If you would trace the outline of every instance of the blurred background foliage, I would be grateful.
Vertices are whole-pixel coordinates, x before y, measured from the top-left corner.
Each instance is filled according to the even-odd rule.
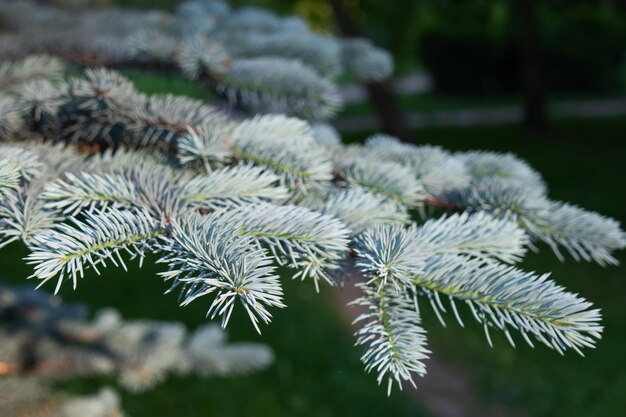
[[[423,66],[434,77],[441,91],[456,93],[489,93],[519,91],[519,47],[520,29],[517,17],[518,0],[345,0],[344,4],[354,22],[365,36],[393,53],[400,72],[410,71]],[[616,88],[622,80],[620,76],[624,61],[626,30],[626,3],[613,0],[551,0],[537,2],[537,12],[542,42],[542,50],[548,75],[549,87],[557,91],[605,91]],[[313,26],[323,31],[336,31],[334,16],[328,2],[317,0],[236,0],[236,5],[252,4],[280,11],[298,14],[308,19]],[[129,0],[137,5],[144,0]]]

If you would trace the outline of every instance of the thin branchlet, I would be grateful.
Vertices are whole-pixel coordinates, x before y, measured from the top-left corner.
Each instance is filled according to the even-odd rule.
[[[192,215],[183,223],[173,221],[170,235],[163,237],[158,247],[164,254],[159,262],[166,263],[169,270],[160,274],[167,280],[173,280],[172,288],[181,287],[182,305],[186,305],[199,298],[209,295],[215,295],[207,314],[212,317],[221,316],[224,328],[228,323],[236,300],[242,304],[256,330],[260,332],[259,321],[267,323],[272,319],[267,307],[284,307],[280,282],[274,272],[271,259],[264,250],[253,244],[252,238],[241,234],[237,226],[228,227],[215,216]]]
[[[424,360],[428,358],[430,352],[426,346],[426,331],[422,328],[419,312],[415,310],[413,301],[404,294],[396,291],[392,288],[378,288],[374,285],[368,284],[360,284],[363,294],[361,298],[355,300],[352,304],[366,309],[364,313],[357,317],[353,324],[360,327],[355,333],[357,345],[364,346],[365,350],[361,358],[367,372],[373,371],[377,373],[377,380],[380,385],[387,377],[387,392],[389,396],[394,382],[402,389],[402,382],[408,382],[415,388],[414,375],[423,376],[427,373]]]
[[[42,280],[40,286],[52,279],[57,279],[56,294],[65,280],[71,280],[75,289],[78,279],[83,277],[86,269],[92,268],[99,274],[99,267],[105,267],[107,262],[127,268],[121,254],[128,254],[132,258],[138,257],[141,261],[155,238],[165,232],[150,215],[143,211],[108,208],[106,211],[96,210],[84,214],[84,221],[70,216],[69,223],[58,223],[54,229],[42,232],[32,237],[31,252],[26,258],[27,262],[36,265],[32,277]]]

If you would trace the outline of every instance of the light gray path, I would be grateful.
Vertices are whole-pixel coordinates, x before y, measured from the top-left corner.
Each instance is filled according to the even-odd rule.
[[[410,128],[441,127],[448,126],[457,127],[514,123],[522,121],[522,111],[519,105],[485,108],[475,108],[422,112],[414,112],[406,114],[407,122]],[[609,99],[575,100],[557,102],[549,106],[549,116],[556,118],[565,118],[570,117],[583,118],[612,117],[626,115],[626,98],[613,98]],[[341,116],[332,123],[341,133],[349,133],[369,131],[375,131],[379,129],[378,121],[374,115]]]
[[[402,95],[424,93],[432,90],[432,82],[431,77],[426,74],[417,73],[394,79],[396,80],[391,81],[391,86],[396,93]],[[367,93],[361,85],[357,84],[352,84],[348,85],[342,86],[338,89],[345,103],[361,102],[367,100]]]

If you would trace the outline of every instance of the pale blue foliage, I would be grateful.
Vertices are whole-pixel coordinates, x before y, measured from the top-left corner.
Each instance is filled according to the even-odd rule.
[[[464,301],[470,308],[475,319],[484,325],[486,335],[491,345],[488,328],[493,327],[503,331],[509,340],[514,345],[512,338],[507,328],[518,330],[529,345],[533,346],[529,335],[562,353],[565,349],[572,349],[582,355],[581,348],[593,348],[597,339],[601,337],[602,327],[599,323],[601,317],[599,309],[591,309],[592,304],[584,299],[566,291],[560,286],[547,278],[549,274],[537,275],[491,261],[486,261],[455,254],[429,257],[423,260],[424,264],[413,283],[430,298],[434,309],[446,312],[438,295],[447,296],[458,320],[462,323],[455,305],[455,301]]]
[[[366,160],[359,158],[348,159],[339,163],[342,178],[351,186],[357,186],[395,201],[402,205],[412,208],[421,204],[425,197],[423,188],[419,181],[415,179],[410,170],[399,164],[392,162],[379,162],[375,160]]]
[[[311,129],[300,120],[271,115],[269,116],[256,117],[248,121],[244,121],[233,134],[235,142],[234,156],[243,161],[265,167],[280,176],[281,185],[285,185],[292,189],[305,193],[311,188],[318,189],[332,179],[332,165],[329,152],[314,140]]]
[[[361,327],[355,333],[357,345],[365,346],[365,351],[360,359],[366,364],[366,372],[373,371],[377,373],[377,380],[379,384],[387,377],[387,393],[390,394],[394,381],[402,390],[402,383],[407,381],[415,387],[413,375],[423,376],[427,373],[424,361],[430,353],[426,346],[426,332],[422,327],[419,313],[414,307],[413,301],[404,294],[391,290],[376,290],[366,284],[358,284],[363,291],[363,296],[352,303],[367,309],[353,322]]]
[[[134,135],[130,144],[139,147],[146,147],[150,146],[167,147],[189,134],[204,136],[204,132],[211,132],[226,128],[227,124],[227,118],[223,113],[202,101],[179,96],[167,95],[157,95],[146,97],[139,95],[129,102],[133,105],[132,112],[123,116],[132,120],[128,124]],[[215,156],[218,160],[219,158],[222,146]]]
[[[460,153],[456,155],[457,157],[465,166],[470,175],[475,179],[479,180],[485,178],[498,178],[506,181],[511,185],[521,188],[527,188],[532,190],[537,193],[545,193],[546,189],[546,185],[541,177],[528,163],[509,153],[503,154],[492,152],[476,151],[478,152],[470,152]]]
[[[13,61],[5,61],[0,67],[0,88],[6,89],[11,88],[30,81],[39,80],[57,80],[61,79],[65,70],[65,65],[60,59],[45,55],[30,55],[23,60]]]
[[[23,123],[17,103],[11,97],[5,96],[0,96],[0,140],[10,140],[22,127]]]
[[[221,222],[232,227],[239,229],[241,234],[252,237],[268,247],[276,261],[280,264],[296,270],[294,277],[303,279],[312,278],[317,289],[321,279],[332,284],[333,280],[327,270],[339,269],[339,263],[347,253],[349,231],[340,221],[333,217],[316,212],[303,207],[287,205],[283,206],[277,206],[266,203],[261,203],[242,207],[218,214]]]
[[[25,259],[30,263],[35,264],[35,271],[33,275],[44,283],[52,279],[57,279],[55,293],[59,290],[64,280],[71,280],[75,289],[78,278],[84,277],[85,269],[92,268],[99,274],[99,267],[105,267],[107,262],[127,268],[121,253],[142,259],[149,244],[158,234],[158,225],[147,212],[136,210],[121,210],[110,208],[105,211],[94,210],[84,213],[84,221],[69,216],[70,223],[58,223],[53,230],[44,231],[32,237],[31,253]]]
[[[426,296],[435,311],[443,322],[439,312],[446,312],[441,299],[447,297],[458,321],[463,324],[455,303],[460,301],[469,306],[475,318],[484,325],[486,334],[490,344],[488,328],[492,327],[502,330],[513,344],[508,328],[517,329],[532,347],[529,335],[560,352],[570,348],[582,354],[580,348],[593,347],[601,332],[599,309],[590,309],[591,303],[566,291],[543,275],[525,272],[482,256],[472,256],[465,243],[457,242],[453,238],[443,246],[446,250],[422,250],[419,234],[402,228],[387,226],[373,229],[364,233],[357,241],[356,249],[358,256],[356,266],[369,279],[368,284],[374,286],[380,292],[394,291],[405,296],[410,294]],[[458,250],[451,250],[456,243]]]
[[[624,248],[626,244],[626,237],[618,222],[594,212],[585,210],[565,203],[550,200],[533,189],[517,187],[502,179],[484,179],[474,183],[471,188],[448,194],[445,198],[458,207],[476,211],[485,211],[516,221],[534,238],[545,242],[551,247],[560,259],[564,259],[558,247],[563,247],[577,260],[595,261],[602,265],[618,263],[611,251]]]
[[[353,74],[360,79],[365,81],[380,80],[387,78],[392,74],[394,67],[393,59],[390,53],[380,48],[375,47],[369,40],[362,38],[353,38],[349,39],[345,39],[341,41],[341,60],[347,71]]]
[[[399,163],[410,169],[423,186],[426,192],[431,196],[437,196],[449,190],[455,190],[469,186],[471,178],[465,166],[460,160],[441,148],[427,145],[417,146],[400,142],[397,138],[382,134],[377,134],[367,139],[366,144],[368,153],[371,158]]]
[[[450,307],[460,323],[463,313],[456,305],[465,305],[485,330],[499,329],[512,341],[514,329],[530,344],[537,340],[561,352],[594,346],[602,331],[599,311],[583,298],[566,291],[543,275],[513,267],[537,241],[544,241],[558,253],[562,247],[576,258],[606,264],[618,263],[612,252],[626,246],[626,238],[617,221],[547,197],[544,181],[527,163],[512,155],[487,152],[450,153],[438,147],[409,145],[387,135],[375,135],[363,145],[343,145],[335,132],[325,125],[314,127],[300,119],[277,114],[236,119],[200,101],[172,96],[139,95],[130,81],[112,70],[96,69],[62,84],[39,80],[23,66],[23,81],[8,85],[14,96],[0,95],[0,135],[6,143],[0,144],[0,247],[21,239],[32,253],[25,259],[35,267],[33,276],[43,283],[56,279],[56,289],[70,279],[75,287],[87,270],[113,265],[125,266],[125,259],[156,253],[169,270],[160,274],[181,292],[182,305],[208,297],[208,316],[227,324],[236,304],[241,304],[256,329],[271,320],[271,309],[284,307],[277,267],[282,266],[297,279],[332,284],[354,270],[361,295],[356,302],[367,310],[357,321],[357,344],[364,346],[363,362],[392,388],[425,373],[426,343],[417,306],[424,297],[441,320]],[[334,85],[300,61],[286,61],[275,37],[263,47],[279,49],[273,57],[240,58],[189,36],[188,56],[179,63],[198,76],[206,70],[225,93],[270,112],[278,104],[314,119],[330,116],[335,104]],[[235,37],[231,32],[239,29],[249,36],[284,33],[307,37],[303,24],[254,9],[236,10],[200,3],[181,6],[181,14],[203,9],[214,18],[192,30]],[[449,213],[413,224],[414,213],[431,218],[437,209]],[[310,45],[303,43],[298,47],[282,49],[284,56]],[[188,36],[174,29],[171,36]]]
[[[388,199],[383,196],[365,190],[361,188],[349,188],[347,189],[334,189],[324,196],[313,195],[304,200],[302,204],[326,214],[333,215],[343,222],[350,230],[353,236],[368,228],[378,224],[406,224],[410,222],[410,218],[407,209],[393,200]]]
[[[265,323],[270,321],[271,315],[266,306],[284,307],[280,283],[272,265],[272,259],[260,248],[252,244],[253,240],[251,236],[241,236],[237,227],[224,227],[226,223],[218,217],[194,215],[185,218],[184,222],[173,221],[170,236],[164,236],[158,247],[165,254],[159,262],[167,263],[169,270],[160,274],[167,280],[173,280],[173,288],[182,285],[182,305],[186,305],[200,297],[211,295],[215,296],[207,314],[211,317],[220,316],[225,327],[231,315],[235,301],[241,301],[255,328],[260,332],[258,325],[259,320]]]
[[[427,254],[460,253],[480,258],[493,258],[508,263],[514,263],[520,261],[526,253],[526,247],[529,243],[528,238],[524,231],[513,222],[505,219],[498,218],[482,212],[473,214],[461,213],[429,220],[423,225],[415,230],[413,241],[420,253]]]
[[[173,15],[165,15],[156,10],[92,9],[68,10],[64,8],[28,2],[11,2],[0,5],[0,12],[17,27],[15,33],[6,35],[7,41],[0,45],[0,55],[13,56],[41,52],[67,57],[86,65],[98,63],[144,66],[175,67],[188,77],[201,80],[228,98],[231,104],[256,112],[284,112],[313,120],[324,120],[334,115],[341,104],[334,79],[341,74],[349,74],[365,81],[378,81],[389,77],[393,71],[393,61],[389,53],[374,46],[366,39],[346,39],[314,32],[303,19],[293,16],[279,16],[260,8],[231,9],[226,3],[193,0],[181,3]],[[0,66],[0,86],[42,78],[58,78],[63,69],[59,60],[42,56],[30,58],[29,62],[8,63]]]
[[[215,208],[252,203],[258,203],[265,200],[278,202],[286,200],[289,196],[288,190],[278,185],[279,177],[271,172],[259,167],[247,165],[239,165],[232,167],[226,167],[204,176],[198,176],[181,184],[181,197],[190,207],[203,208]]]
[[[325,120],[333,116],[341,106],[342,102],[336,87],[331,81],[322,77],[299,61],[276,57],[262,57],[235,60],[226,72],[215,78],[217,91],[224,93],[231,103],[241,102],[255,110],[269,113],[286,112],[295,114],[308,119],[317,120]]]

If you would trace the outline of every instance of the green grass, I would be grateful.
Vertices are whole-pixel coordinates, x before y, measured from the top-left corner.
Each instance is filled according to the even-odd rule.
[[[206,86],[188,79],[177,73],[163,73],[154,71],[126,70],[121,72],[131,80],[137,89],[145,93],[156,94],[171,94],[182,95],[193,98],[211,101],[216,97],[215,93]]]

